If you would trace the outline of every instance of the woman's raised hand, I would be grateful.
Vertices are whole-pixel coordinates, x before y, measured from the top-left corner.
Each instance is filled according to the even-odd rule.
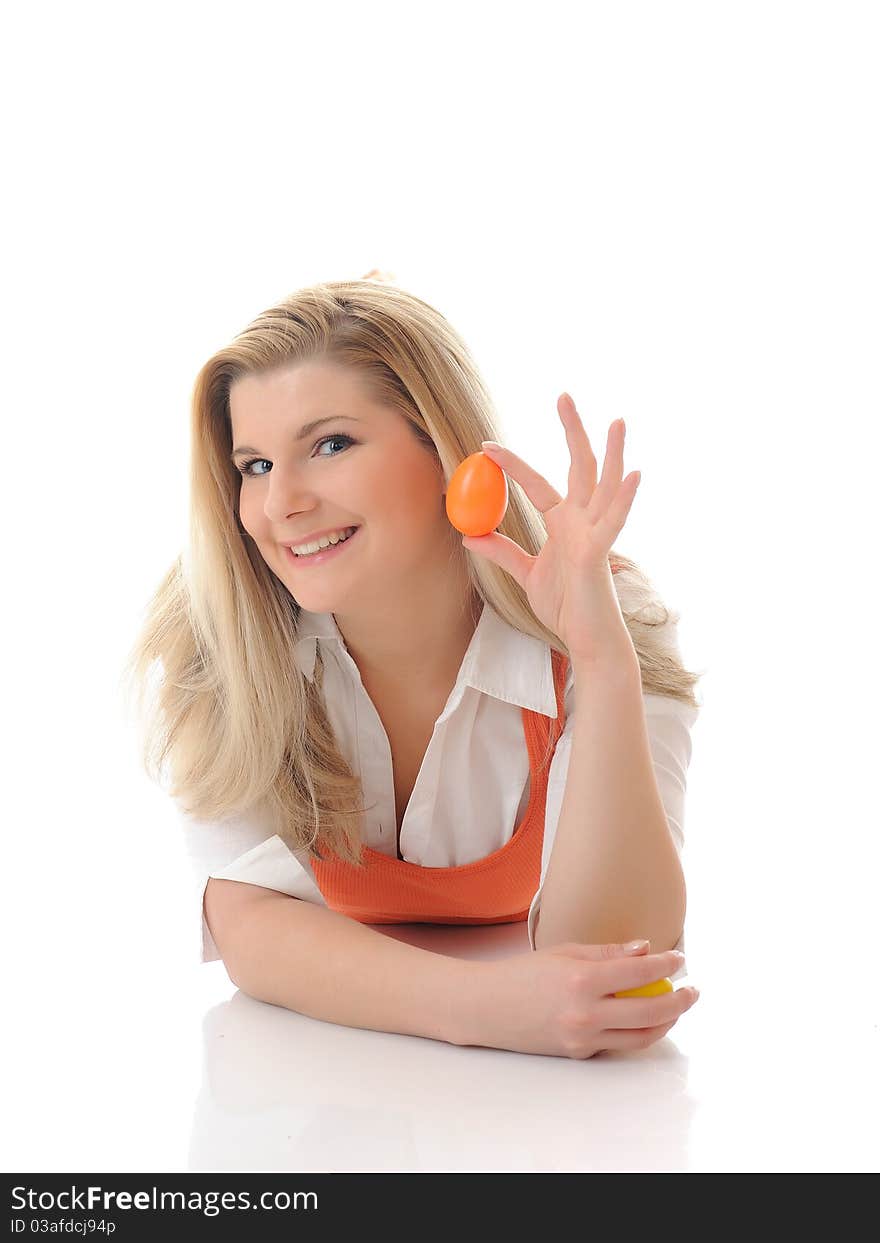
[[[613,587],[608,556],[629,515],[641,476],[638,470],[624,476],[625,421],[618,419],[609,428],[601,478],[597,481],[597,462],[590,440],[571,395],[563,393],[556,404],[565,432],[570,458],[567,495],[563,498],[541,474],[509,449],[484,442],[482,452],[518,483],[543,516],[548,538],[537,555],[530,555],[513,540],[497,531],[481,537],[463,537],[462,544],[468,551],[486,558],[508,572],[526,592],[530,605],[541,622],[562,639],[574,660],[591,665],[635,660],[635,654]]]

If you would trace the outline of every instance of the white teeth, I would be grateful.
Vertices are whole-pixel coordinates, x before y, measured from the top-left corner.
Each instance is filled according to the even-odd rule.
[[[300,546],[292,547],[292,552],[296,555],[308,555],[347,539],[353,533],[356,528],[352,527],[330,535],[323,537],[319,540],[309,544],[305,544]]]

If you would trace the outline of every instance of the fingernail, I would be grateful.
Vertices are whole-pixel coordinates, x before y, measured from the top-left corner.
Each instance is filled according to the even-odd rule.
[[[642,948],[648,945],[647,940],[641,939],[625,943],[623,947],[625,952],[630,953],[636,952]]]
[[[483,448],[488,448],[494,450],[498,450],[502,448],[502,446],[496,442],[489,440],[481,442]]]

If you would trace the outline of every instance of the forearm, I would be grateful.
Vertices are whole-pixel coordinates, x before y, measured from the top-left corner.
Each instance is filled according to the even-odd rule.
[[[568,940],[596,944],[649,937],[653,952],[674,947],[683,929],[686,901],[685,879],[657,786],[650,749],[637,658],[609,669],[573,666],[578,705],[563,803],[542,891],[535,941],[537,949]]]
[[[477,963],[445,956],[398,941],[324,906],[296,899],[281,898],[256,905],[248,914],[247,925],[238,932],[234,957],[226,965],[233,982],[251,997],[319,1019],[348,1026],[426,1037],[461,1044],[470,1036],[472,1014],[478,1003]]]

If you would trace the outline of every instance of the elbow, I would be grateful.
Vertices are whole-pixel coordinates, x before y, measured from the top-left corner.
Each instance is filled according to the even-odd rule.
[[[640,927],[637,920],[632,922],[632,936],[625,939],[649,938],[651,952],[662,952],[674,949],[683,936],[687,904],[686,882],[679,858],[676,853],[674,874],[666,890],[656,894],[650,908],[643,911],[643,920]]]
[[[536,951],[555,945],[571,942],[581,944],[617,946],[633,940],[648,939],[650,953],[656,953],[674,949],[683,935],[685,910],[683,903],[665,911],[644,911],[624,917],[602,920],[583,919],[576,924],[554,925],[553,921],[542,923],[539,916],[534,929],[534,945]]]
[[[650,918],[646,920],[643,929],[634,926],[633,938],[648,938],[650,943],[650,951],[656,953],[674,949],[683,936],[686,911],[686,891],[683,875],[680,882],[664,907],[653,912]]]
[[[650,947],[652,952],[662,952],[676,948],[684,933],[684,929],[686,910],[686,896],[684,884],[682,879],[681,891],[669,912],[657,918],[656,924],[654,929],[655,935],[650,938]],[[636,935],[646,936],[648,933],[637,933]]]
[[[655,940],[650,940],[649,948],[651,953],[657,953],[675,949],[678,945],[684,932],[683,925],[678,933],[674,938],[667,935],[660,936]]]
[[[241,973],[237,965],[230,955],[225,954],[221,954],[221,959],[228,978],[233,986],[244,992],[247,991],[242,982]]]
[[[665,886],[649,886],[639,891],[616,895],[616,900],[604,905],[604,909],[559,912],[547,908],[545,894],[535,918],[533,937],[535,951],[568,942],[597,945],[618,945],[637,939],[648,939],[651,953],[661,952],[675,948],[683,935],[687,903],[686,883],[682,867],[676,853],[674,871]]]

